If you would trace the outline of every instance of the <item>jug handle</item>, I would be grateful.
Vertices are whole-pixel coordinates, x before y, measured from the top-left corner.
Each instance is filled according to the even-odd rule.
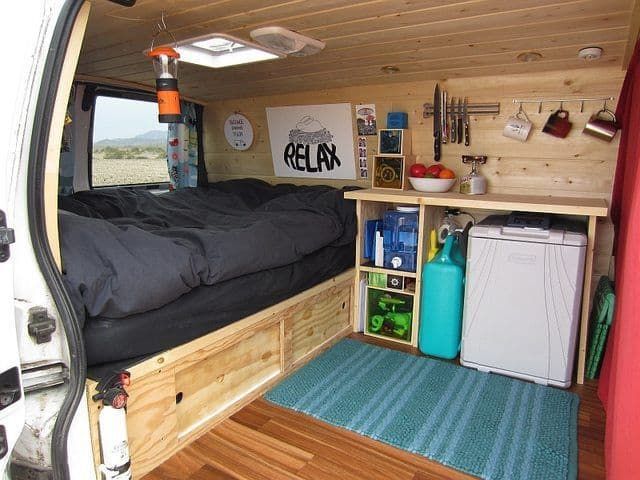
[[[456,237],[454,235],[450,235],[446,238],[445,243],[442,252],[441,257],[441,261],[449,260],[454,243],[456,241]]]

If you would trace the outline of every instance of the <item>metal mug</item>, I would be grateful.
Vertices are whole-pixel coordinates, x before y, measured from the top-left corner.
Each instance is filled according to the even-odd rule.
[[[571,129],[572,124],[569,120],[569,112],[561,108],[550,115],[542,130],[543,132],[559,138],[565,138]]]
[[[605,107],[590,117],[583,130],[584,133],[609,142],[614,138],[618,129],[617,121],[614,113]],[[607,114],[610,118],[605,118],[600,114]]]

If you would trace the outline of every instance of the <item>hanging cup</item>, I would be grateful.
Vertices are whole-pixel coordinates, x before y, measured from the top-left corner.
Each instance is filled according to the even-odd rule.
[[[571,130],[572,124],[569,120],[569,112],[561,108],[560,109],[551,114],[543,128],[543,132],[559,138],[564,138],[568,135],[570,130]]]
[[[605,107],[590,117],[583,130],[584,133],[609,142],[614,138],[618,129],[616,118],[614,113]]]
[[[526,113],[523,109],[521,104],[517,113],[509,117],[503,130],[503,136],[517,140],[525,143],[532,129],[533,125]]]

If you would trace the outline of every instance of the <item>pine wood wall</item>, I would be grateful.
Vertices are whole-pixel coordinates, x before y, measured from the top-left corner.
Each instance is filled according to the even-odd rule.
[[[548,115],[560,106],[556,103],[543,104],[542,113],[537,114],[537,105],[526,105],[526,110],[535,128],[526,144],[502,137],[501,133],[507,117],[515,113],[517,107],[512,102],[513,98],[618,96],[625,72],[615,68],[592,68],[562,72],[453,79],[439,82],[440,87],[447,90],[450,96],[467,96],[470,102],[501,102],[501,113],[497,116],[479,116],[471,118],[471,146],[443,144],[442,163],[460,175],[468,170],[460,161],[461,154],[485,154],[490,158],[481,171],[488,178],[490,191],[504,193],[599,197],[609,200],[617,155],[618,139],[608,143],[582,134],[582,129],[589,116],[601,107],[602,103],[588,102],[581,114],[579,103],[565,103],[564,108],[569,110],[573,128],[567,139],[556,139],[540,131]],[[373,103],[377,106],[378,128],[385,128],[387,111],[404,111],[408,113],[414,153],[418,162],[431,163],[433,156],[432,118],[422,119],[422,104],[432,100],[435,81],[424,81],[389,85],[372,85],[220,101],[206,105],[204,122],[205,156],[210,181],[233,178],[254,177],[274,182],[349,184],[369,185],[369,181],[309,182],[298,179],[274,177],[266,119],[265,107],[346,102],[353,104]],[[255,135],[254,144],[246,152],[237,152],[230,148],[223,135],[223,122],[232,112],[241,112],[252,121]],[[595,263],[595,274],[606,274],[609,269],[613,232],[609,221],[603,221],[599,224]],[[368,137],[369,168],[377,137]],[[616,102],[608,102],[612,109]]]

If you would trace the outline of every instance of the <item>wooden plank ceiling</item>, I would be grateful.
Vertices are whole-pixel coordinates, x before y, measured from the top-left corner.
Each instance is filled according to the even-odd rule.
[[[96,0],[93,6],[78,69],[79,74],[110,78],[151,85],[154,77],[149,60],[141,53],[148,45],[164,9],[167,25],[178,40],[215,32],[229,34],[249,41],[252,28],[279,25],[327,42],[325,50],[316,55],[304,58],[294,57],[215,70],[181,62],[179,74],[180,89],[183,94],[205,101],[302,91],[321,90],[330,87],[376,84],[419,80],[535,72],[607,66],[624,66],[635,33],[634,0],[360,0],[139,0],[134,7],[126,8],[104,0]],[[598,61],[586,62],[577,58],[579,48],[596,45],[604,49],[604,56]],[[543,56],[539,62],[520,63],[516,57],[524,51],[537,51]],[[387,65],[398,66],[399,73],[385,74],[380,69]]]

